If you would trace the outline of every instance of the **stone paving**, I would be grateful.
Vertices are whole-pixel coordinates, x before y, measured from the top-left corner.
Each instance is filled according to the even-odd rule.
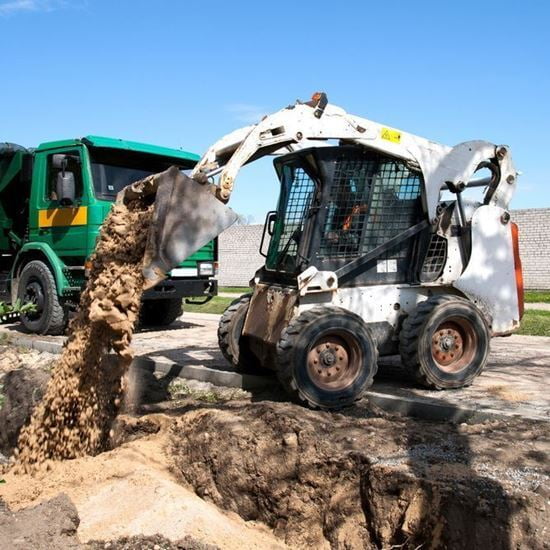
[[[546,311],[550,311],[550,303],[525,303],[525,309],[540,310]]]
[[[381,358],[378,373],[370,394],[379,399],[397,399],[401,401],[447,407],[499,413],[503,415],[515,414],[539,420],[550,420],[550,338],[543,337],[514,335],[509,337],[493,339],[489,362],[484,372],[469,388],[447,391],[431,391],[419,388],[406,375],[402,369],[398,357]],[[166,330],[149,329],[138,332],[135,336],[133,344],[136,355],[165,363],[197,368],[209,368],[218,371],[231,371],[218,349],[216,332],[219,316],[206,314],[186,313]],[[21,332],[20,325],[0,325],[0,336],[5,333],[15,343],[23,337],[34,341],[63,342],[63,337],[30,336]],[[271,379],[266,379],[268,385]]]

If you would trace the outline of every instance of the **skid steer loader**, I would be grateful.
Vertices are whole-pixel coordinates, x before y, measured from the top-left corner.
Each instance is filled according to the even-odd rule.
[[[277,209],[267,215],[262,244],[266,263],[253,278],[251,292],[232,303],[221,318],[218,334],[220,349],[237,371],[274,370],[283,386],[298,400],[317,408],[334,409],[354,403],[372,383],[379,355],[400,354],[403,362],[423,386],[439,389],[458,388],[470,384],[486,365],[491,337],[509,334],[518,328],[523,312],[523,289],[517,230],[507,209],[518,182],[509,147],[476,140],[450,147],[352,115],[327,102],[326,94],[318,93],[307,103],[299,102],[222,138],[207,151],[188,178],[181,174],[178,189],[201,192],[204,202],[197,201],[190,219],[183,220],[177,209],[178,193],[173,192],[159,220],[159,233],[151,237],[156,256],[151,256],[144,272],[152,284],[202,241],[189,232],[189,223],[207,238],[232,222],[233,216],[224,204],[229,200],[237,173],[243,165],[267,154],[277,154],[274,163],[281,187]],[[480,202],[465,199],[473,188],[484,189]]]

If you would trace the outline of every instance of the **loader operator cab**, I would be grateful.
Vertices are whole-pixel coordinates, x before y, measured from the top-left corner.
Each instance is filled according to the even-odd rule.
[[[281,190],[264,272],[267,279],[286,274],[294,277],[311,265],[325,271],[335,271],[352,260],[364,255],[420,221],[424,215],[422,203],[422,175],[399,160],[364,148],[352,146],[340,146],[307,149],[279,157],[275,161],[275,167],[281,183]],[[372,266],[354,280],[356,284],[398,283],[408,281],[415,239],[410,239],[402,242],[374,261]]]

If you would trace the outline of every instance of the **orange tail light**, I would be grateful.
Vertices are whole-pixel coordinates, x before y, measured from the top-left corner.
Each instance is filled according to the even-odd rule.
[[[522,267],[519,248],[519,229],[516,223],[512,222],[511,226],[512,232],[514,260],[515,274],[518,302],[520,321],[524,313],[524,287]]]

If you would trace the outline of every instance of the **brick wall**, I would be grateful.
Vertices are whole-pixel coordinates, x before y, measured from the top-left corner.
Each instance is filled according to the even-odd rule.
[[[513,210],[512,219],[518,223],[520,236],[520,252],[523,266],[525,287],[529,289],[550,289],[550,208]],[[222,286],[247,286],[257,269],[263,265],[264,259],[258,251],[264,225],[241,225],[232,227],[221,234],[219,239],[220,261],[220,268],[219,281]]]
[[[512,219],[518,224],[520,240],[520,253],[523,268],[525,289],[550,289],[550,208],[539,208],[537,209],[521,209],[512,211]]]
[[[263,225],[234,225],[222,233],[219,237],[219,284],[225,286],[247,286],[257,269],[261,267],[264,263],[264,257],[259,254],[259,247],[263,230]]]

